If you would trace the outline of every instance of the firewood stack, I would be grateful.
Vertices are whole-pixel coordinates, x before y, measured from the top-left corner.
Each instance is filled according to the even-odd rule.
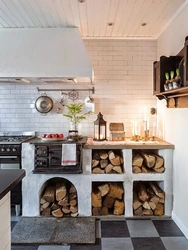
[[[53,215],[54,217],[58,217],[69,216],[74,217],[78,216],[77,195],[76,189],[75,189],[74,185],[67,185],[70,184],[65,181],[60,181],[62,182],[57,182],[53,184],[47,186],[44,191],[40,201],[40,207],[41,215],[48,216]]]
[[[164,167],[164,160],[162,157],[155,154],[149,154],[142,151],[138,151],[134,150],[133,153],[132,165],[133,173],[144,173],[155,172],[160,173],[164,172],[165,168]]]
[[[133,214],[138,216],[147,215],[153,215],[160,216],[164,215],[164,210],[165,194],[163,190],[154,182],[136,182],[136,185],[134,182],[133,195]]]
[[[94,151],[92,158],[92,173],[95,174],[121,174],[123,171],[123,156],[122,158],[118,152],[118,154],[114,151]]]
[[[92,191],[92,215],[96,216],[103,215],[108,215],[112,214],[116,215],[120,215],[124,214],[124,212],[125,206],[123,197],[124,191],[123,184],[119,182],[118,183],[114,182],[110,182],[112,183],[107,183],[93,184]]]

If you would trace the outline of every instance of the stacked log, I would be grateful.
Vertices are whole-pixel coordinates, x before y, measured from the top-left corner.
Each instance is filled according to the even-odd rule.
[[[97,183],[93,184],[92,189],[92,197],[91,195],[92,201],[92,215],[97,216],[104,215],[108,215],[112,214],[117,215],[123,215],[125,207],[124,200],[123,196],[124,192],[123,184],[119,182],[113,182],[109,183]]]
[[[135,184],[134,182],[133,195],[133,214],[138,216],[147,215],[153,215],[160,216],[164,215],[164,210],[165,194],[163,190],[158,186],[156,182],[136,182]]]
[[[161,173],[165,171],[164,164],[164,159],[160,156],[155,154],[149,153],[149,154],[142,151],[133,151],[132,165],[133,173],[147,173],[154,172]]]
[[[92,158],[92,173],[95,174],[119,174],[123,173],[123,157],[119,155],[121,154],[114,152],[116,151],[94,151]]]
[[[51,216],[58,217],[69,216],[74,217],[78,216],[77,195],[76,189],[75,189],[74,185],[71,184],[65,181],[59,181],[50,185],[49,185],[45,188],[40,200],[40,209],[41,215],[46,216]]]

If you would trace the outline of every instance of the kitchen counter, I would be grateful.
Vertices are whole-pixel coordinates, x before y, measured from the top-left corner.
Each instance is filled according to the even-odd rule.
[[[10,191],[24,178],[25,174],[25,170],[21,169],[0,169],[0,199],[1,199]]]
[[[1,250],[10,250],[11,248],[11,232],[10,219],[11,215],[10,196],[10,191],[24,178],[25,174],[25,170],[21,169],[0,169],[0,225],[1,223],[0,230],[0,245]]]
[[[165,141],[161,140],[162,139],[157,138],[153,141],[149,140],[150,141],[141,141],[135,142],[137,141],[133,141],[129,138],[125,138],[127,139],[124,141],[94,141],[93,138],[88,138],[88,139],[85,145],[84,144],[84,148],[89,149],[174,149],[174,145]]]

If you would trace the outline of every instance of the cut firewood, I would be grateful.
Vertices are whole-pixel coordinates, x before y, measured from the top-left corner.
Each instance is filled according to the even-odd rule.
[[[106,182],[105,184],[98,186],[98,188],[100,191],[102,197],[108,194],[109,190],[109,186]]]
[[[51,209],[48,207],[42,210],[42,215],[45,216],[50,216],[51,212]]]
[[[53,186],[47,186],[44,193],[42,197],[42,199],[46,200],[48,202],[54,202],[55,196],[55,187]]]
[[[108,164],[108,159],[101,159],[100,162],[100,166],[103,170]]]
[[[99,216],[101,213],[101,208],[99,207],[93,207],[92,210],[92,215],[95,216]]]
[[[148,202],[146,201],[142,204],[143,208],[147,209],[151,209],[151,208]]]
[[[141,169],[142,173],[148,173],[148,171],[146,167],[142,166]]]
[[[142,156],[141,155],[137,153],[137,154],[133,156],[132,165],[134,166],[141,167],[143,163],[143,159],[144,160]]]
[[[69,190],[69,194],[74,193],[76,193],[76,189],[74,185],[71,185],[70,189]]]
[[[104,151],[100,151],[99,153],[100,159],[107,159],[108,158],[108,154]]]
[[[108,154],[109,160],[111,160],[115,158],[115,153],[113,151],[109,151]]]
[[[136,208],[138,209],[135,209],[133,213],[135,214],[133,215],[141,216],[139,215],[143,215],[143,209],[141,205],[140,207]]]
[[[97,167],[93,169],[92,172],[94,174],[104,174],[105,172],[105,171],[98,167]]]
[[[161,198],[159,198],[159,203],[165,203],[165,199]]]
[[[50,203],[51,202],[46,202],[44,203],[40,206],[44,209],[48,207],[49,207]]]
[[[72,207],[74,206],[70,206],[70,210],[72,213],[76,213],[78,211],[78,207],[76,206]]]
[[[111,159],[110,158],[110,163],[115,166],[117,166],[121,165],[120,156],[115,156],[115,158]]]
[[[57,182],[56,185],[56,200],[59,201],[63,199],[66,195],[67,194],[66,183],[64,182]]]
[[[107,207],[102,207],[101,211],[101,215],[108,215],[109,214],[108,209]]]
[[[40,199],[40,204],[42,204],[46,203],[46,200],[43,198]]]
[[[149,182],[149,184],[150,186],[158,197],[164,199],[165,198],[165,194],[158,185],[153,182]]]
[[[92,198],[91,196],[92,200],[92,206],[95,207],[101,207],[102,205],[102,199],[101,194],[99,190],[96,190],[92,192]]]
[[[111,208],[113,207],[116,199],[108,195],[107,195],[104,200],[103,205],[104,207]]]
[[[153,211],[150,209],[143,209],[143,215],[153,215]]]
[[[99,160],[97,160],[93,159],[92,162],[92,168],[94,168],[99,165]]]
[[[73,199],[77,198],[77,193],[69,193],[69,201],[73,200]]]
[[[154,211],[154,215],[160,216],[164,215],[164,204],[163,203],[159,203],[159,201],[156,205],[156,209]]]
[[[71,217],[74,217],[78,216],[78,212],[74,212],[76,213],[71,213]]]
[[[142,207],[142,204],[139,200],[137,193],[134,191],[133,192],[133,209],[135,210],[139,208],[141,205]]]
[[[155,169],[159,169],[159,168],[163,167],[164,163],[164,159],[158,155],[153,155],[155,158],[155,164],[153,168]]]
[[[163,167],[159,167],[161,168],[152,168],[156,171],[154,172],[160,173],[164,172],[165,168]]]
[[[155,164],[155,157],[152,155],[147,154],[141,151],[140,152],[141,154],[144,159],[144,161],[145,165],[149,168],[152,168]]]
[[[75,206],[77,203],[77,199],[71,199],[73,200],[69,201],[70,206]]]
[[[139,184],[138,192],[138,196],[140,200],[144,202],[145,201],[147,201],[149,197],[147,193],[145,185],[142,183]]]
[[[110,188],[109,193],[108,195],[115,198],[122,199],[122,194],[123,196],[124,190],[123,185],[121,183],[117,183],[113,182],[115,183],[110,183]]]
[[[100,160],[100,156],[99,153],[95,152],[93,155],[92,159],[100,161],[98,160]]]
[[[68,206],[69,205],[68,196],[65,196],[63,199],[58,201],[58,205],[63,206]]]
[[[122,173],[122,169],[121,166],[116,166],[112,168],[114,169],[113,170],[120,174]]]
[[[114,209],[113,214],[116,215],[122,215],[124,212],[125,205],[123,201],[116,200],[114,204]]]
[[[105,169],[105,171],[107,174],[111,172],[114,166],[112,164],[108,164]]]
[[[59,208],[59,205],[55,203],[52,203],[51,208],[51,210],[55,210]]]
[[[62,207],[62,212],[65,214],[69,214],[70,212],[70,207],[68,206],[64,206],[66,207]]]
[[[155,210],[156,208],[156,204],[154,202],[150,201],[149,200],[149,204],[152,210]]]
[[[52,211],[52,215],[55,217],[63,217],[63,213],[61,209],[59,207],[59,209]]]
[[[141,173],[142,172],[141,168],[137,166],[133,166],[132,170],[133,168],[133,173]]]
[[[150,201],[154,203],[155,204],[157,204],[158,203],[160,198],[158,196],[154,195],[150,198]]]

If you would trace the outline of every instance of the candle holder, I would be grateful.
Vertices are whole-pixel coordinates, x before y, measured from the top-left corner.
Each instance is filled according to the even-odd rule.
[[[144,133],[145,133],[144,136],[144,141],[148,141],[149,139],[149,130],[145,130]]]
[[[151,139],[153,141],[155,141],[155,136],[152,136]]]

